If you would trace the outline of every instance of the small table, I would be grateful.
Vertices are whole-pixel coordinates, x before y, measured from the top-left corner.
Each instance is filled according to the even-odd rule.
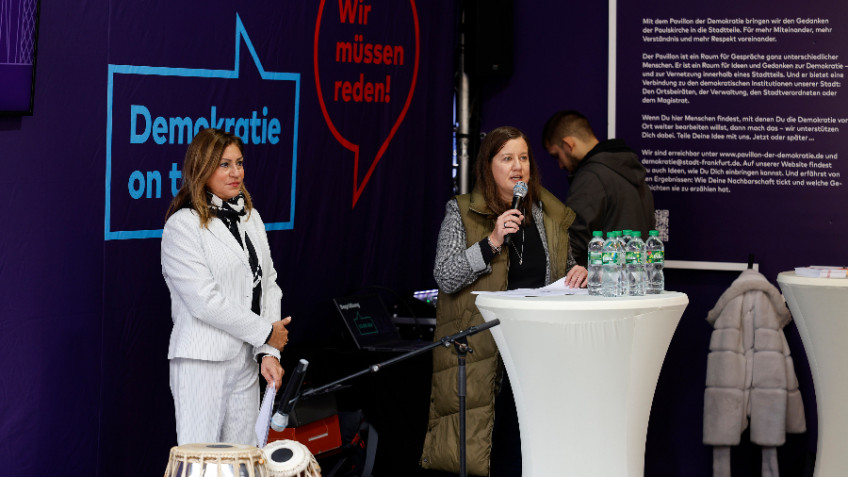
[[[520,428],[524,477],[574,476],[579,477],[638,477],[643,475],[645,442],[651,405],[657,381],[668,346],[688,301],[684,293],[666,292],[660,295],[612,298],[583,295],[547,297],[522,297],[482,294],[477,297],[476,303],[486,321],[497,319],[502,323],[491,330],[502,357],[513,388]]]
[[[777,280],[783,294],[786,299],[802,340],[811,370],[815,391],[818,416],[818,438],[815,476],[826,477],[845,474],[848,464],[848,375],[848,279],[798,277],[793,271],[779,273]]]

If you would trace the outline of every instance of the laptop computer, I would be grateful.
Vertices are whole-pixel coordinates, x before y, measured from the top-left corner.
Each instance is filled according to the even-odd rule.
[[[379,295],[373,294],[335,298],[334,301],[337,308],[358,349],[370,351],[407,352],[424,347],[432,343],[427,341],[402,339],[399,334]]]

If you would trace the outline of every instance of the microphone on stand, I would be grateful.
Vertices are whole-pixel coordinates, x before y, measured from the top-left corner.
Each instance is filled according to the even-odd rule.
[[[512,202],[512,209],[516,209],[519,208],[522,200],[526,195],[528,191],[528,188],[525,182],[520,181],[515,184],[513,191],[514,194]],[[504,236],[504,246],[509,245],[511,241],[511,233]]]
[[[277,432],[281,432],[287,428],[290,414],[297,400],[299,391],[305,376],[306,369],[309,363],[306,359],[300,359],[292,375],[289,380],[275,413],[271,420],[271,428]]]

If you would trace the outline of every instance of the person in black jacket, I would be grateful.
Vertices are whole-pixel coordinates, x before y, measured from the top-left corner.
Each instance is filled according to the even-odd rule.
[[[640,162],[637,153],[619,139],[598,141],[585,115],[573,110],[564,110],[556,113],[549,118],[544,127],[542,137],[545,150],[558,161],[560,168],[568,171],[570,184],[565,204],[576,212],[577,218],[569,229],[574,258],[582,266],[587,266],[587,246],[593,231],[600,230],[605,233],[614,230],[639,230],[645,238],[650,230],[655,228],[654,202],[650,188],[645,181],[646,171]]]

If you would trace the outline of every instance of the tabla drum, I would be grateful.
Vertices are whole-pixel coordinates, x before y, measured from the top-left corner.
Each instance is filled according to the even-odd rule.
[[[297,441],[284,439],[271,442],[263,448],[266,459],[269,477],[321,477],[321,469],[315,458],[306,446]]]
[[[173,447],[170,454],[170,458],[165,473],[165,477],[269,477],[264,454],[261,449],[253,446],[223,443],[197,443]]]

